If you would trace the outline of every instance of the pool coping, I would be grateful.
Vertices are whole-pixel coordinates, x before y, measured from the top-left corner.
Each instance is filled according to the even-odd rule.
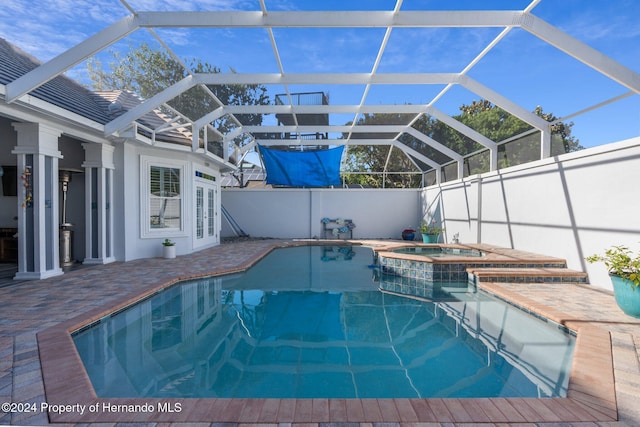
[[[534,264],[538,265],[542,264],[549,265],[553,265],[566,264],[566,260],[560,258],[540,255],[527,252],[508,249],[488,245],[466,244],[456,244],[434,243],[427,244],[407,242],[391,242],[383,244],[379,244],[372,248],[376,253],[388,258],[402,259],[421,262],[427,261],[436,264],[457,264],[463,262],[467,262],[473,264],[503,264],[523,266]],[[439,247],[452,249],[471,250],[480,252],[484,255],[465,255],[449,254],[445,257],[434,256],[434,257],[424,254],[402,253],[393,251],[410,247]]]
[[[242,266],[229,270],[213,270],[207,274],[175,277],[153,285],[108,304],[41,331],[37,335],[46,399],[48,405],[71,405],[66,413],[48,412],[49,420],[54,423],[123,422],[226,422],[244,423],[369,422],[483,422],[487,423],[520,422],[608,422],[618,420],[614,378],[612,346],[610,332],[592,324],[574,320],[560,311],[543,306],[530,299],[501,287],[499,283],[481,283],[478,287],[576,332],[577,338],[566,398],[470,398],[384,399],[230,399],[214,398],[192,399],[124,398],[98,398],[72,341],[71,333],[102,318],[107,315],[147,297],[181,280],[232,273],[247,269],[273,249],[313,243],[335,245],[345,241],[293,241],[277,243],[257,254]],[[142,405],[148,405],[153,411],[141,412]],[[369,246],[366,241],[348,243]],[[81,405],[85,405],[85,412],[80,414]]]

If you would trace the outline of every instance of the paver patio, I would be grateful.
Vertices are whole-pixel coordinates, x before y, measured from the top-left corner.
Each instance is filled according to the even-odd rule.
[[[168,419],[114,417],[92,420],[106,422],[110,425],[143,421],[149,425],[198,420],[207,425],[217,422],[256,424],[301,423],[322,424],[334,421],[376,423],[408,424],[430,420],[432,425],[546,425],[539,420],[549,421],[549,425],[576,426],[640,426],[640,410],[636,400],[640,397],[640,320],[626,316],[617,307],[611,294],[588,285],[561,283],[481,283],[483,288],[575,330],[580,329],[575,357],[582,372],[573,372],[569,391],[580,399],[369,399],[304,399],[296,400],[260,399],[205,399]],[[176,279],[212,273],[231,272],[248,266],[274,247],[291,242],[269,239],[229,243],[172,260],[157,258],[98,266],[74,271],[50,279],[12,284],[0,288],[0,402],[43,403],[55,392],[55,384],[47,378],[47,396],[42,371],[51,377],[52,365],[64,372],[58,380],[81,384],[85,375],[80,371],[70,379],[65,369],[64,351],[70,346],[55,341],[56,335],[75,319],[100,314],[109,306],[126,303],[131,297]],[[37,410],[21,413],[0,413],[0,424],[45,425],[51,421],[46,413]],[[612,385],[615,389],[615,397],[607,397],[606,371],[611,371],[611,359],[613,364]],[[115,403],[127,401],[122,399],[109,399]],[[227,415],[214,420],[215,413]],[[612,350],[602,344],[610,341]],[[605,421],[616,417],[616,404],[618,421]],[[56,352],[55,345],[61,346],[61,353]],[[579,418],[580,422],[563,422]],[[67,422],[76,423],[71,416]]]

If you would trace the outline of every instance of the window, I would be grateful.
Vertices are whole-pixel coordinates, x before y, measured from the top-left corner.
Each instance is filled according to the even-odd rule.
[[[162,160],[142,157],[141,180],[144,190],[142,211],[143,231],[143,237],[172,234],[183,230],[183,222],[184,202],[183,198],[184,164],[179,162],[169,164]]]
[[[154,229],[161,228],[165,228],[180,229],[181,219],[181,202],[180,169],[155,166],[150,166],[150,195],[149,199],[150,213],[150,228]]]

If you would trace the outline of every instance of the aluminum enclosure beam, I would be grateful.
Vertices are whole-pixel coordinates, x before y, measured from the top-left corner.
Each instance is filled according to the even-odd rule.
[[[222,114],[281,114],[326,114],[331,113],[340,114],[363,113],[382,113],[405,114],[417,114],[426,112],[428,109],[426,105],[422,104],[397,104],[349,105],[340,105],[333,104],[329,105],[231,105],[223,106],[224,111]]]
[[[509,100],[505,97],[483,85],[477,81],[465,75],[461,80],[461,85],[471,91],[479,95],[513,115],[534,127],[544,132],[548,131],[551,124],[538,116],[515,103]]]
[[[302,126],[279,126],[275,125],[271,126],[257,125],[259,126],[242,126],[243,132],[256,133],[325,133],[329,132],[338,133],[346,133],[350,132],[359,133],[396,133],[405,132],[407,128],[405,125],[356,125],[358,126],[342,125]]]
[[[457,161],[462,161],[462,156],[458,153],[445,146],[438,142],[434,140],[430,137],[419,131],[411,127],[406,130],[406,134],[407,133],[429,146],[430,146],[441,152],[447,156]],[[400,144],[405,145],[400,141],[398,141]]]
[[[468,137],[489,149],[497,149],[497,144],[495,142],[459,121],[439,110],[431,106],[426,113]]]
[[[532,14],[527,14],[522,23],[522,28],[544,41],[553,46],[611,79],[639,94],[640,94],[640,74],[634,72],[630,69],[609,57],[594,49]]]
[[[290,139],[256,139],[255,143],[265,146],[288,146],[292,145],[299,146],[316,146],[320,145],[325,146],[358,145],[395,145],[396,140],[390,139],[384,139],[353,139],[349,140],[345,139],[320,139],[316,140]]]
[[[394,141],[394,146],[400,149],[406,154],[408,154],[412,156],[435,169],[439,171],[441,169],[441,165],[433,160],[427,157],[411,148],[406,146],[398,141]]]
[[[138,105],[134,107],[115,119],[105,125],[105,134],[110,135],[115,133],[122,129],[159,106],[167,102],[192,87],[196,84],[192,76],[187,76],[175,84],[164,90]]]
[[[226,114],[234,114],[234,112],[227,111],[228,107],[218,107],[218,108],[199,119],[194,122],[194,128],[201,128],[209,123],[218,119]],[[247,110],[238,110],[240,111],[235,111],[235,113],[241,113]],[[257,114],[255,113],[249,113],[252,114]],[[247,107],[249,106],[244,106]]]
[[[209,11],[159,12],[153,11],[138,13],[140,27],[164,27],[173,28],[178,27],[203,28],[366,28],[407,27],[411,28],[448,27],[502,27],[516,25],[522,20],[523,11],[474,11],[402,11],[395,13],[391,11],[328,11],[270,11],[266,14],[260,11]]]
[[[441,84],[453,84],[458,82],[460,75],[455,73],[328,73],[220,73],[194,73],[195,84],[218,85],[247,84],[254,84],[267,85],[271,84],[282,85],[324,84],[339,85],[365,85],[369,84],[390,85]]]

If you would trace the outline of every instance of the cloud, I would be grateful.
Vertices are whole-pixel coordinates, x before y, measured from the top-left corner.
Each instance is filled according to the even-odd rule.
[[[380,69],[386,72],[459,72],[484,49],[495,36],[499,30],[494,29],[472,28],[455,29],[451,28],[436,28],[418,29],[399,28],[394,29],[384,54]]]
[[[610,42],[613,41],[628,40],[640,36],[640,26],[638,23],[638,16],[640,16],[640,10],[639,3],[634,0],[623,0],[625,1],[598,4],[597,8],[591,8],[577,7],[570,15],[570,19],[562,19],[567,23],[559,26],[562,30],[587,43],[599,41],[605,39]]]
[[[294,11],[299,10],[299,6],[294,1],[288,0],[270,0],[266,5],[268,11]]]
[[[168,28],[164,29],[159,29],[155,31],[159,36],[167,45],[172,46],[186,46],[190,44],[192,35],[187,29],[173,28]]]
[[[43,61],[47,61],[81,42],[101,30],[130,14],[119,0],[29,0],[4,0],[0,13],[0,36]],[[173,11],[186,10],[235,10],[249,8],[255,2],[232,0],[200,0],[187,2],[183,0],[131,0],[127,3],[135,10]],[[169,29],[164,32],[167,43],[178,46],[189,45],[189,31],[182,29]]]
[[[5,16],[0,16],[0,36],[40,59],[45,61],[63,52],[84,40],[98,31],[128,14],[127,10],[116,0],[96,2],[89,0],[58,0],[54,1],[34,0],[29,2],[18,0],[5,0],[0,14]]]
[[[251,8],[255,8],[255,2],[244,0],[199,0],[195,1],[175,0],[165,0],[161,1],[155,0],[131,0],[127,3],[136,11],[208,11],[231,10],[243,10]]]

